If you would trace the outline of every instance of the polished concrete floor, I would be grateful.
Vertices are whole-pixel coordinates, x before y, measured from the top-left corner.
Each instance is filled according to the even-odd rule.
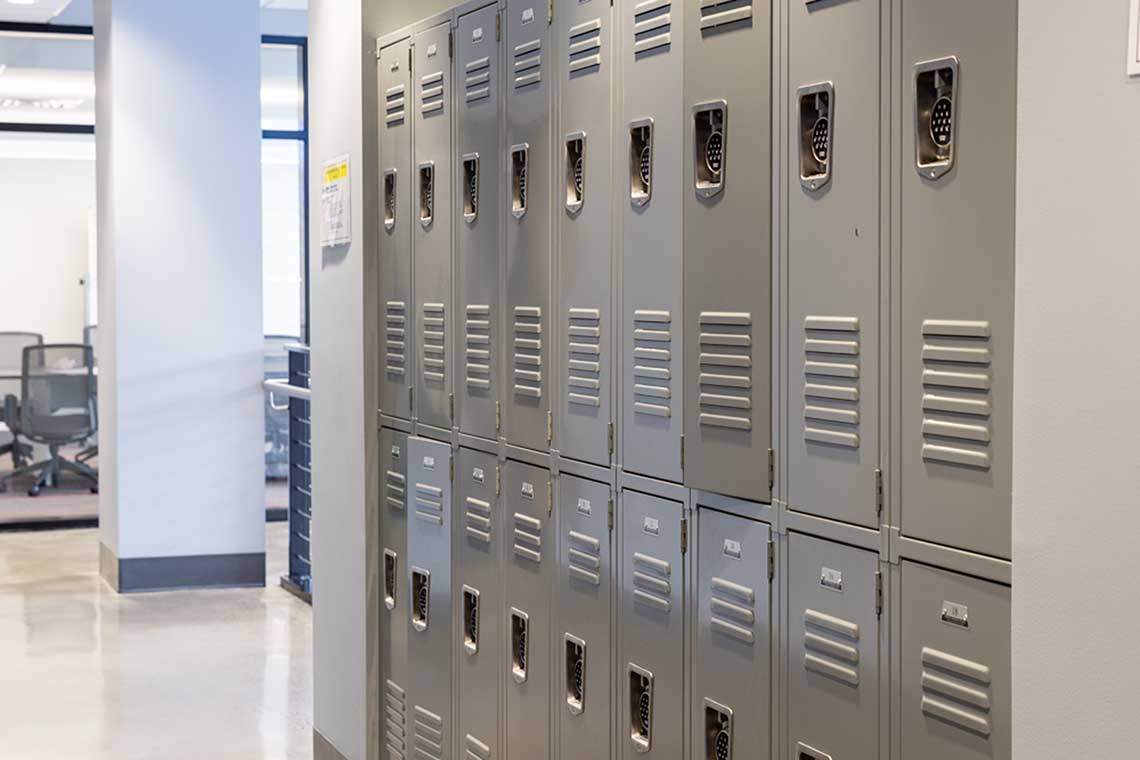
[[[266,588],[117,595],[98,575],[98,531],[84,530],[0,534],[0,758],[15,760],[242,760],[311,758],[312,754],[312,687],[311,608],[276,585],[287,558],[287,524],[267,525],[268,583]]]

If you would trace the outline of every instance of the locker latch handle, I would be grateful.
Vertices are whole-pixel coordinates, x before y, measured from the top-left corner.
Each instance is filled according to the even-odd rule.
[[[705,743],[706,749],[705,760],[731,760],[733,748],[733,710],[706,697],[703,701],[705,721]]]
[[[566,632],[565,637],[565,669],[566,701],[567,707],[571,715],[581,715],[585,709],[586,683],[586,645],[585,641]]]
[[[430,617],[430,572],[421,568],[413,567],[411,581],[412,587],[411,602],[412,626],[418,632],[423,632],[428,629]]]
[[[801,184],[806,190],[814,192],[821,189],[831,181],[832,151],[834,128],[834,87],[830,81],[801,87],[797,92],[799,119],[799,171]]]
[[[952,170],[955,160],[959,71],[959,61],[955,56],[917,63],[914,68],[914,104],[916,168],[920,176],[928,180],[938,180]]]
[[[479,641],[480,592],[472,587],[464,585],[463,590],[463,649],[470,657],[478,653]]]
[[[803,743],[798,742],[796,752],[796,760],[832,760],[832,756],[811,747]]]
[[[580,211],[584,204],[585,176],[586,166],[585,162],[586,142],[586,133],[579,131],[567,135],[565,139],[565,208],[572,216]]]
[[[384,549],[384,604],[389,611],[395,608],[396,601],[398,557],[396,553],[390,549]]]
[[[633,205],[640,207],[645,205],[650,201],[652,194],[653,158],[653,119],[647,118],[633,121],[630,125],[629,177],[630,200]]]
[[[529,616],[524,612],[512,607],[510,615],[511,643],[511,655],[510,660],[512,677],[518,685],[527,682],[528,672],[529,646]]]
[[[527,212],[528,189],[527,180],[529,149],[529,144],[523,143],[512,146],[511,151],[511,189],[512,193],[511,210],[513,216],[517,219],[521,219]]]
[[[630,740],[636,752],[641,753],[648,753],[652,746],[653,706],[653,686],[654,678],[652,673],[630,662],[628,667],[629,689],[629,712]]]
[[[467,224],[473,224],[477,218],[479,209],[479,154],[475,152],[464,155],[461,160],[463,171],[463,218]]]
[[[727,103],[723,99],[694,105],[693,110],[694,130],[694,147],[693,164],[695,189],[698,195],[705,198],[711,198],[722,191],[727,167]]]
[[[425,229],[432,224],[434,216],[434,161],[429,161],[419,164],[420,223]]]
[[[386,230],[390,230],[394,227],[396,218],[397,198],[397,168],[390,168],[385,170],[384,175],[384,226]]]

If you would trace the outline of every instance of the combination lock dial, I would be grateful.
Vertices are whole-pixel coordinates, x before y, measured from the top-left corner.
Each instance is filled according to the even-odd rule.
[[[706,165],[709,171],[714,174],[719,174],[722,168],[724,143],[723,142],[723,133],[720,131],[715,131],[710,135],[706,144],[705,155],[705,159]]]
[[[942,97],[937,100],[932,110],[930,124],[931,138],[938,147],[947,147],[951,143],[953,131],[953,104],[950,98]]]
[[[731,742],[730,737],[727,731],[721,729],[716,736],[714,749],[715,753],[715,760],[730,760],[730,752]]]
[[[649,145],[645,145],[641,150],[639,158],[639,175],[642,182],[646,187],[651,186],[651,149]]]
[[[641,693],[638,702],[638,717],[640,724],[641,733],[646,736],[650,736],[651,726],[651,697],[647,690]]]
[[[828,162],[830,139],[829,140],[830,120],[826,117],[821,117],[816,122],[813,128],[811,141],[813,157],[820,163],[824,163]]]
[[[576,160],[574,166],[574,185],[579,197],[582,195],[583,189],[583,159],[579,156]]]

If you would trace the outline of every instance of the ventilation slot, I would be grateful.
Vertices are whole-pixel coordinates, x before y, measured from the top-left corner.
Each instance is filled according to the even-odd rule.
[[[465,64],[465,99],[467,103],[471,103],[488,98],[490,94],[491,81],[490,74],[490,57],[484,57]]]
[[[755,610],[756,596],[754,589],[714,576],[711,581],[710,614],[711,612],[710,626],[713,632],[733,638],[750,646],[755,643],[755,634],[756,614]]]
[[[445,305],[441,303],[425,303],[422,308],[423,314],[423,343],[422,348],[423,362],[422,373],[425,381],[441,383],[445,382]]]
[[[922,455],[925,460],[978,469],[989,469],[991,465],[990,445],[991,441],[992,380],[991,331],[988,321],[927,320],[922,325],[923,338]]]
[[[421,483],[416,483],[415,490],[415,518],[436,525],[442,525],[444,508],[443,503],[443,492],[441,488]]]
[[[444,756],[443,742],[444,734],[444,727],[442,717],[418,705],[414,709],[414,739],[413,744],[417,760],[443,760]]]
[[[748,21],[752,18],[752,0],[700,0],[700,29],[704,31]]]
[[[992,678],[991,669],[987,666],[930,648],[922,648],[922,710],[927,716],[985,737],[991,735],[991,715],[992,703],[990,690]]]
[[[466,370],[465,381],[469,389],[489,390],[491,385],[492,348],[490,310],[490,305],[467,305],[466,310]]]
[[[567,572],[571,578],[594,586],[601,586],[601,544],[597,538],[573,530],[568,533],[569,540]]]
[[[748,431],[752,428],[752,327],[751,314],[731,312],[700,312],[700,425]]]
[[[860,632],[858,624],[809,609],[804,613],[804,666],[806,670],[836,681],[852,686],[858,686],[860,680],[858,666],[860,658],[858,647]]]
[[[386,470],[386,501],[389,506],[395,509],[404,510],[406,506],[406,480],[403,474],[390,470]]]
[[[386,700],[385,709],[386,743],[390,759],[395,760],[404,760],[406,753],[407,730],[406,723],[406,694],[404,690],[391,680],[386,680]]]
[[[541,307],[527,307],[521,306],[514,309],[514,394],[539,400],[542,395],[542,312]]]
[[[810,443],[857,449],[860,445],[860,324],[858,318],[834,316],[807,316],[804,323],[805,384],[804,389],[804,440]]]
[[[514,50],[513,61],[513,85],[516,90],[541,82],[542,73],[541,40],[536,39],[529,42],[516,46]]]
[[[541,520],[516,512],[514,516],[513,549],[515,555],[529,561],[536,563],[541,563],[541,537],[542,525]]]
[[[672,349],[671,312],[664,310],[634,310],[634,368],[633,372],[634,414],[671,418],[673,354]]]
[[[601,63],[601,22],[599,18],[573,26],[569,31],[568,48],[568,55],[569,73],[571,77],[579,73],[598,70]]]
[[[402,301],[387,301],[386,309],[385,371],[392,376],[404,376],[406,363],[406,304]]]
[[[465,532],[472,539],[485,544],[490,544],[492,524],[491,519],[491,505],[486,501],[467,496],[465,504]]]
[[[465,747],[466,751],[465,760],[491,760],[491,751],[490,746],[469,734],[465,738]]]
[[[404,85],[398,85],[387,89],[385,92],[385,122],[387,126],[394,126],[404,122],[406,111],[406,91]]]
[[[440,71],[421,77],[421,114],[426,115],[443,110],[445,101],[444,92],[444,73]]]
[[[633,559],[635,568],[633,575],[633,600],[644,607],[668,614],[672,607],[671,586],[671,564],[651,555],[635,552]]]
[[[567,363],[567,399],[569,403],[593,407],[600,407],[601,348],[600,310],[588,308],[570,308],[568,312]]]
[[[633,50],[636,57],[664,48],[671,47],[671,2],[667,0],[646,0],[635,5],[634,10],[633,41]]]

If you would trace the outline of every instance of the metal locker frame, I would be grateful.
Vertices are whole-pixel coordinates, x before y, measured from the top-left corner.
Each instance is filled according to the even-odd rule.
[[[620,404],[621,466],[627,471],[675,482],[682,482],[684,413],[683,370],[682,207],[684,188],[683,43],[683,12],[669,0],[619,0],[620,96],[614,146],[616,168],[615,203],[620,210],[619,295],[622,322]]]
[[[409,680],[407,652],[408,646],[407,616],[409,603],[406,562],[407,556],[407,433],[384,427],[379,432],[382,489],[379,503],[381,555],[380,580],[381,594],[379,634],[380,646],[380,674],[383,697],[382,743],[394,757],[404,757],[409,746],[407,692]]]
[[[689,338],[685,346],[685,485],[755,501],[770,502],[774,478],[761,464],[772,449],[771,400],[773,381],[771,346],[773,316],[772,239],[772,154],[773,122],[772,0],[703,0],[685,5],[684,115],[685,119],[684,268],[684,328]]]
[[[452,151],[454,122],[452,115],[454,77],[452,56],[453,36],[452,14],[448,12],[421,22],[414,27],[412,92],[413,124],[413,244],[416,341],[414,397],[417,420],[439,428],[450,428],[453,421],[453,383],[455,360],[453,325],[453,248],[454,238],[452,201],[453,161]]]
[[[378,91],[377,95],[382,228],[379,238],[380,271],[379,282],[382,316],[379,358],[379,406],[387,415],[410,420],[414,416],[413,394],[416,348],[416,336],[413,299],[412,216],[412,119],[410,115],[411,81],[411,28],[377,39]]]
[[[477,0],[456,8],[455,57],[456,86],[454,90],[456,180],[453,201],[457,212],[455,222],[455,333],[459,339],[455,378],[455,425],[464,433],[496,440],[500,429],[502,386],[502,348],[501,279],[504,221],[502,212],[504,167],[502,130],[505,113],[501,4]]]

